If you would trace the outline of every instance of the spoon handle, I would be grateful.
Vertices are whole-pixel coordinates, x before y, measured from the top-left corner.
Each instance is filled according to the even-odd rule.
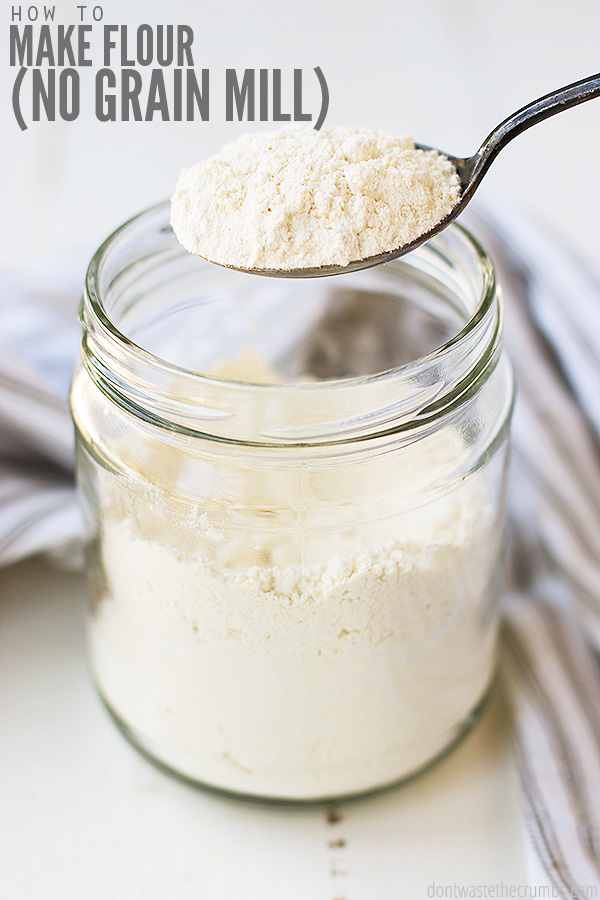
[[[527,129],[541,121],[562,111],[596,97],[600,96],[600,74],[596,74],[550,93],[525,106],[500,123],[487,137],[475,155],[464,162],[464,168],[469,170],[469,182],[468,193],[472,193],[496,156],[512,139]]]

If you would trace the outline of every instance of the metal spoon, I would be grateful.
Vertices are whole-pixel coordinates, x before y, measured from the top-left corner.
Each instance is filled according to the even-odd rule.
[[[458,158],[444,153],[456,168],[461,183],[461,197],[449,214],[433,228],[411,242],[391,251],[354,261],[344,266],[327,266],[284,270],[270,269],[241,268],[237,270],[265,276],[301,278],[321,277],[346,273],[381,264],[404,255],[443,230],[462,213],[475,192],[487,170],[497,155],[512,139],[525,130],[550,116],[591,99],[600,96],[600,74],[596,74],[546,95],[520,109],[497,126],[489,135],[475,154],[467,158]],[[419,149],[430,150],[427,146],[416,144]]]

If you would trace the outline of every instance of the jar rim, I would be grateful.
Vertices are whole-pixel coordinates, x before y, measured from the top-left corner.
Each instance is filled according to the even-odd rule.
[[[384,423],[371,415],[368,429],[360,428],[361,435],[345,429],[332,440],[309,438],[308,443],[337,443],[341,440],[359,440],[396,432],[420,425],[430,418],[444,414],[473,395],[494,367],[499,354],[502,314],[492,262],[479,241],[462,225],[453,222],[446,230],[450,235],[458,235],[475,262],[481,277],[479,298],[471,315],[457,332],[429,353],[408,362],[371,374],[315,381],[283,383],[258,383],[233,380],[183,367],[157,356],[128,337],[113,321],[103,302],[100,278],[102,269],[118,241],[150,217],[168,214],[169,202],[163,201],[131,217],[108,236],[92,257],[87,271],[81,309],[81,319],[84,330],[83,363],[90,355],[90,335],[94,338],[91,356],[104,358],[100,367],[86,365],[95,382],[114,400],[135,414],[176,431],[218,439],[222,437],[193,426],[190,421],[180,422],[172,415],[165,419],[126,396],[111,377],[125,356],[128,363],[117,374],[121,389],[132,369],[151,371],[162,378],[184,379],[188,389],[192,384],[201,392],[229,393],[238,397],[293,396],[306,403],[308,399],[346,390],[363,391],[410,378],[425,370],[438,367],[452,359],[467,355],[473,364],[466,373],[431,403],[419,409],[419,415],[401,415],[402,421]],[[422,253],[433,252],[444,245],[445,231],[400,260],[385,264],[386,268]],[[306,443],[298,433],[294,439],[257,441],[233,439],[233,443],[281,445]],[[477,348],[472,346],[476,337]]]

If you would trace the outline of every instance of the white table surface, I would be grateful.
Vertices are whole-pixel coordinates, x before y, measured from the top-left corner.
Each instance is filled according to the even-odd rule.
[[[190,787],[156,769],[136,752],[117,730],[95,694],[86,670],[83,619],[85,588],[81,576],[57,572],[39,559],[0,572],[0,898],[19,900],[261,900],[426,900],[435,885],[524,885],[517,784],[502,688],[497,686],[477,725],[451,755],[422,777],[406,785],[367,798],[330,806],[280,807],[224,798]]]

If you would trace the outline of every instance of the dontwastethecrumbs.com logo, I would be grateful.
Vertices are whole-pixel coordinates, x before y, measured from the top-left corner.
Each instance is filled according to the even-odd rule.
[[[559,898],[572,897],[578,900],[591,900],[598,897],[598,889],[595,885],[567,887],[561,887],[538,885],[518,885],[501,882],[491,884],[439,884],[434,882],[427,887],[427,897],[435,900],[461,898],[493,898],[497,900],[507,898],[511,900],[533,900],[533,898]]]
[[[55,6],[12,5],[9,32],[10,66],[14,69],[12,103],[15,118],[22,131],[40,121],[75,121],[85,106],[89,106],[98,120],[107,123],[121,121],[208,122],[213,112],[228,121],[292,122],[313,122],[316,130],[321,128],[328,111],[329,93],[325,77],[320,67],[309,69],[228,68],[218,74],[219,90],[215,92],[210,69],[197,66],[194,30],[190,25],[159,25],[141,24],[136,27],[108,22],[103,6],[73,5],[71,22],[58,22]],[[313,99],[314,111],[307,107],[307,92]]]

